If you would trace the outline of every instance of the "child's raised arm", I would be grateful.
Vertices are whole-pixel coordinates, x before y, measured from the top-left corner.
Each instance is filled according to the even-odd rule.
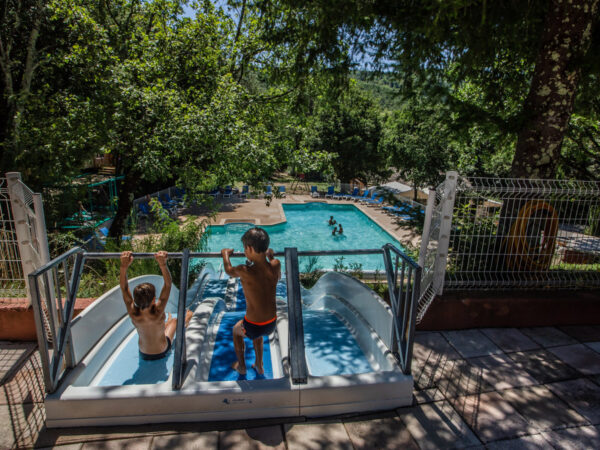
[[[120,273],[120,286],[122,293],[123,299],[127,309],[129,313],[133,308],[133,298],[129,289],[127,274],[128,267],[130,266],[133,261],[133,256],[131,251],[125,251],[121,253],[120,262],[121,260]]]
[[[169,297],[172,283],[171,275],[166,262],[168,255],[166,251],[160,251],[155,254],[155,258],[158,264],[162,274],[164,281],[163,287],[160,294],[158,304],[158,309],[164,310],[168,302]],[[180,288],[184,289],[187,288],[183,286]]]

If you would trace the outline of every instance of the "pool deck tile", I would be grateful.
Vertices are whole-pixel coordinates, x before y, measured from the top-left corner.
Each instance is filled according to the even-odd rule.
[[[600,354],[591,349],[583,344],[576,344],[572,345],[550,348],[549,350],[557,356],[563,361],[580,372],[585,375],[595,375],[600,374]]]
[[[576,378],[580,376],[579,372],[571,367],[554,354],[547,350],[536,350],[532,351],[512,353],[506,355],[513,360],[517,367],[523,368],[526,371],[541,384]]]
[[[500,395],[508,402],[534,427],[540,431],[563,428],[573,426],[589,425],[588,421],[556,396],[546,386],[528,386],[526,387],[511,389],[500,392]]]
[[[600,353],[600,341],[596,341],[598,342],[586,342],[585,345],[587,346],[598,353]]]
[[[401,421],[399,417],[390,417],[368,420],[348,421],[344,421],[344,425],[349,435],[355,449],[419,449],[418,444],[410,433],[405,424]]]
[[[488,443],[486,447],[489,450],[536,450],[546,448],[552,448],[551,444],[544,437],[541,433],[540,434],[525,436],[519,438],[497,441]]]
[[[587,342],[600,341],[600,325],[588,325],[586,326],[564,326],[558,327],[565,333],[577,340],[581,342]]]
[[[513,406],[509,403],[497,392],[479,394],[459,397],[452,400],[454,408],[482,441],[487,442],[517,437],[532,434],[536,434],[537,430],[528,423],[517,411]]]
[[[329,448],[353,450],[352,443],[346,429],[342,423],[313,423],[309,424],[297,424],[284,426],[288,450],[317,450]]]
[[[546,387],[566,403],[589,421],[593,425],[600,425],[600,390],[597,385],[591,381],[584,378],[559,382],[545,385]]]
[[[465,448],[482,444],[478,439],[448,401],[440,401],[438,402],[424,404],[408,409],[399,409],[398,412],[401,419],[406,425],[410,433],[418,443],[420,448],[425,450],[434,450],[440,448]]]
[[[536,327],[532,328],[520,328],[519,330],[544,348],[550,347],[574,344],[578,343],[578,341],[555,327]]]
[[[501,349],[483,334],[480,330],[472,329],[473,330],[444,331],[443,334],[450,343],[464,358],[468,358],[488,355],[502,353]]]
[[[482,369],[482,377],[484,381],[492,385],[497,391],[515,387],[538,384],[537,380],[529,375],[523,368],[518,367],[512,359],[502,353],[498,355],[494,355],[468,359],[469,364]]]
[[[218,431],[211,431],[213,432],[182,433],[154,436],[150,448],[153,450],[172,449],[176,448],[200,450],[205,449],[211,449],[216,450],[218,447]]]
[[[460,359],[461,355],[454,349],[443,335],[439,332],[417,332],[415,336],[415,341],[413,347],[413,357],[420,361],[425,361],[443,355],[446,359],[451,360]]]
[[[152,436],[144,437],[125,439],[119,439],[100,441],[90,442],[86,443],[82,446],[82,450],[122,450],[147,450],[151,448]]]
[[[437,388],[429,388],[422,390],[415,390],[413,397],[413,405],[418,405],[428,403],[436,402],[442,400],[445,398],[442,392]]]
[[[244,429],[230,430],[219,432],[218,447],[221,450],[236,449],[277,449],[284,450],[285,446],[283,433],[281,425],[273,425],[273,426]]]
[[[542,433],[545,439],[553,445],[555,449],[566,450],[587,450],[600,448],[600,427],[586,426],[581,427],[575,427],[558,430],[554,430]]]
[[[521,351],[531,350],[539,348],[539,345],[516,328],[487,328],[481,330],[487,337],[506,353]]]

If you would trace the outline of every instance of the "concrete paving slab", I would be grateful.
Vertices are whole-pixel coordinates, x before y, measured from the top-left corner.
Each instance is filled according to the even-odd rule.
[[[576,378],[580,376],[579,372],[574,369],[561,360],[559,357],[547,350],[534,350],[534,351],[511,353],[506,356],[513,360],[517,367],[522,368],[541,384]]]
[[[315,423],[305,424],[285,425],[284,427],[287,446],[288,450],[317,450],[329,448],[344,449],[353,450],[352,443],[344,425],[339,423]]]
[[[444,331],[443,334],[450,343],[464,358],[468,358],[502,353],[501,349],[489,339],[479,330],[460,330],[456,331]]]
[[[37,449],[42,450],[81,450],[83,445],[83,443],[76,443],[78,444],[57,445],[58,446],[48,447],[36,447]]]
[[[591,342],[600,341],[600,325],[591,325],[583,326],[579,325],[577,326],[564,326],[558,327],[565,333],[577,340],[581,342]]]
[[[600,353],[600,341],[596,342],[586,342],[585,345],[589,347],[598,353]]]
[[[535,342],[517,329],[515,328],[487,328],[481,330],[487,337],[506,353],[537,349],[541,346]]]
[[[453,360],[462,358],[460,354],[455,350],[440,332],[417,332],[415,336],[415,341],[413,347],[413,357],[422,362],[426,362],[432,359],[436,359],[442,356],[449,360]]]
[[[35,447],[36,449],[41,450],[81,450],[83,443],[76,443],[78,444],[56,445],[58,446],[48,447]]]
[[[486,382],[483,378],[483,370],[470,364],[463,360],[452,361],[454,364],[446,366],[440,377],[436,380],[435,385],[442,393],[446,399],[450,399],[460,396],[493,391],[493,386]]]
[[[531,434],[536,434],[537,430],[528,423],[517,411],[513,406],[509,403],[497,392],[490,392],[481,394],[458,397],[452,400],[454,408],[480,439],[484,442],[488,442],[518,437]]]
[[[443,377],[445,373],[452,370],[452,368],[461,363],[462,360],[450,360],[445,355],[436,353],[431,353],[431,357],[424,361],[416,359],[413,359],[411,363],[411,368],[415,385],[417,390],[424,389],[428,389],[436,386],[436,382]]]
[[[596,449],[600,448],[600,427],[584,426],[583,427],[579,427],[548,431],[541,433],[544,437],[554,448],[562,450],[583,450]]]
[[[156,436],[152,439],[151,448],[153,450],[172,449],[177,448],[198,450],[211,449],[218,449],[218,434],[217,430],[212,432],[196,433],[181,433]]]
[[[8,405],[0,405],[0,449],[9,449],[14,447],[16,441],[13,429],[12,423],[12,419]]]
[[[437,388],[430,388],[425,390],[415,391],[413,397],[413,404],[416,405],[444,400],[444,396],[442,392]]]
[[[285,446],[283,434],[281,426],[269,426],[267,427],[261,427],[245,429],[231,430],[219,432],[219,449],[225,450],[226,449],[277,449],[284,450]]]
[[[533,427],[540,431],[563,428],[571,426],[580,426],[590,424],[587,420],[552,393],[547,387],[541,386],[531,386],[506,390],[499,393],[502,397],[514,407]]]
[[[418,449],[419,447],[411,435],[406,426],[398,417],[390,417],[388,418],[359,421],[344,421],[344,425],[355,449],[396,449],[400,448],[405,449]]]
[[[579,342],[562,331],[555,327],[535,327],[533,328],[520,328],[519,330],[524,334],[543,347],[550,347],[574,344]]]
[[[9,404],[44,402],[45,388],[42,370],[40,367],[35,367],[31,359],[24,362],[19,370],[8,377],[6,382],[0,388],[0,404]]]
[[[16,447],[21,448],[29,448],[34,446],[43,446],[37,442],[45,423],[45,410],[43,404],[37,403],[26,403],[28,404],[7,405],[10,415],[11,425]]]
[[[591,381],[583,378],[579,379],[559,382],[545,385],[546,387],[571,407],[588,420],[592,425],[600,425],[600,387]]]
[[[35,343],[31,342],[18,342],[0,341],[0,385],[5,383],[8,376],[10,376],[13,371],[17,369],[20,365],[36,347]]]
[[[467,362],[476,367],[481,368],[483,380],[491,385],[497,390],[509,389],[508,388],[538,384],[538,382],[523,369],[517,366],[513,360],[503,353],[498,355],[494,355],[468,359]]]
[[[540,434],[535,435],[525,436],[519,438],[499,441],[492,442],[487,444],[486,448],[490,450],[536,450],[546,448],[551,448],[551,444]]]
[[[600,354],[599,354],[583,344],[574,344],[574,345],[555,347],[548,349],[563,361],[583,374],[588,375],[593,375],[600,374]]]
[[[479,440],[473,433],[448,401],[438,402],[420,405],[414,408],[397,410],[398,414],[412,436],[418,444],[421,450],[434,450],[440,448],[465,448],[482,444]]]
[[[90,442],[84,443],[81,449],[82,450],[146,450],[150,449],[152,439],[151,435],[146,437],[144,437],[125,439],[119,439]]]

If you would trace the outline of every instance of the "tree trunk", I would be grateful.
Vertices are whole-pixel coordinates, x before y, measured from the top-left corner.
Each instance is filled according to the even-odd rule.
[[[118,199],[118,208],[109,232],[109,237],[117,238],[117,242],[119,242],[125,228],[134,200],[133,196],[140,179],[138,175],[130,171],[125,171],[126,175],[121,184]]]
[[[580,63],[589,48],[599,0],[552,0],[546,16],[541,43],[529,92],[524,105],[525,121],[519,133],[511,171],[513,176],[520,178],[554,178],[559,154],[572,111],[580,75]]]

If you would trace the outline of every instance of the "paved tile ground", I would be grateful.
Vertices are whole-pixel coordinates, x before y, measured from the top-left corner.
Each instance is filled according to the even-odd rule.
[[[597,344],[600,340],[599,327],[546,327],[522,329],[470,330],[446,332],[417,332],[412,368],[415,379],[414,401],[412,406],[374,414],[340,418],[314,419],[276,419],[213,423],[165,424],[147,426],[93,427],[46,429],[43,401],[43,381],[38,354],[31,345],[0,343],[0,362],[3,366],[3,382],[0,388],[0,449],[19,448],[58,448],[67,450],[104,449],[170,449],[174,448],[207,449],[319,449],[406,448],[411,449],[462,448],[513,449],[553,448],[578,449],[600,448],[600,376],[597,369],[600,359]]]

